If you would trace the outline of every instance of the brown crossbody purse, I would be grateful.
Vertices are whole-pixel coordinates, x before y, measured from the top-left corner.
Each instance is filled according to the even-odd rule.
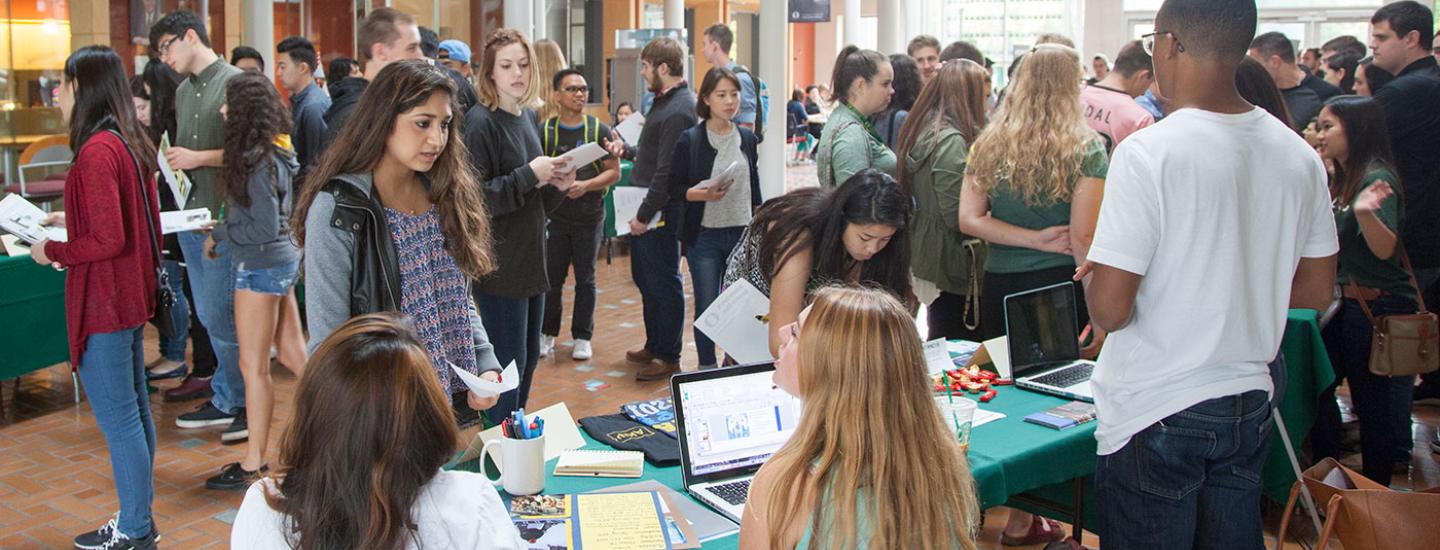
[[[1369,367],[1370,372],[1378,376],[1408,376],[1433,372],[1440,369],[1440,322],[1435,314],[1428,311],[1424,302],[1423,294],[1414,275],[1414,270],[1402,244],[1396,243],[1405,270],[1410,274],[1410,281],[1416,292],[1418,311],[1412,314],[1394,314],[1375,317],[1364,299],[1357,300],[1373,328]],[[1353,292],[1358,295],[1360,287],[1352,279],[1349,284]]]

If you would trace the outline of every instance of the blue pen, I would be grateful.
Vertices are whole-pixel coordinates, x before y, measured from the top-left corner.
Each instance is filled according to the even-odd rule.
[[[525,417],[523,407],[517,411],[517,422],[520,427],[521,434],[523,439],[530,439],[531,437],[525,421]]]

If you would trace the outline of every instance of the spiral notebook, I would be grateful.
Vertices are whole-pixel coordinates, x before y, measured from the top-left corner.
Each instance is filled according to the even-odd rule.
[[[582,476],[628,478],[638,478],[643,474],[644,460],[644,453],[635,451],[593,450],[571,450],[561,454],[554,468],[554,476]]]

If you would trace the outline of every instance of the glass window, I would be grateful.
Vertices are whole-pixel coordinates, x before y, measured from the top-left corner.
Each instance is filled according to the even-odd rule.
[[[24,148],[44,136],[65,133],[64,127],[58,107],[58,93],[64,63],[71,50],[71,31],[67,3],[8,2],[9,9],[0,22],[0,112],[0,146],[7,178],[12,176],[16,159]]]

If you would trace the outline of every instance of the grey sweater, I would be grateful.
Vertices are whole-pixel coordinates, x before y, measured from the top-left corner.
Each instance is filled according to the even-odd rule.
[[[227,243],[235,265],[251,269],[267,268],[299,262],[299,251],[291,240],[287,221],[293,201],[293,177],[299,167],[292,152],[276,147],[268,163],[262,163],[248,178],[247,191],[250,201],[249,207],[243,206],[233,199],[227,199],[224,205],[225,219],[213,229],[213,236],[217,243]]]
[[[372,312],[355,312],[350,310],[351,278],[355,254],[355,242],[352,232],[330,226],[336,205],[335,197],[326,191],[317,194],[306,216],[306,239],[304,251],[305,303],[309,336],[308,350],[313,354],[318,345],[341,325],[355,316]],[[474,336],[475,362],[480,372],[502,370],[474,304],[471,300],[468,304],[470,324]],[[373,192],[372,173],[340,175],[336,179],[353,186],[367,196]],[[399,265],[392,267],[398,271]]]

